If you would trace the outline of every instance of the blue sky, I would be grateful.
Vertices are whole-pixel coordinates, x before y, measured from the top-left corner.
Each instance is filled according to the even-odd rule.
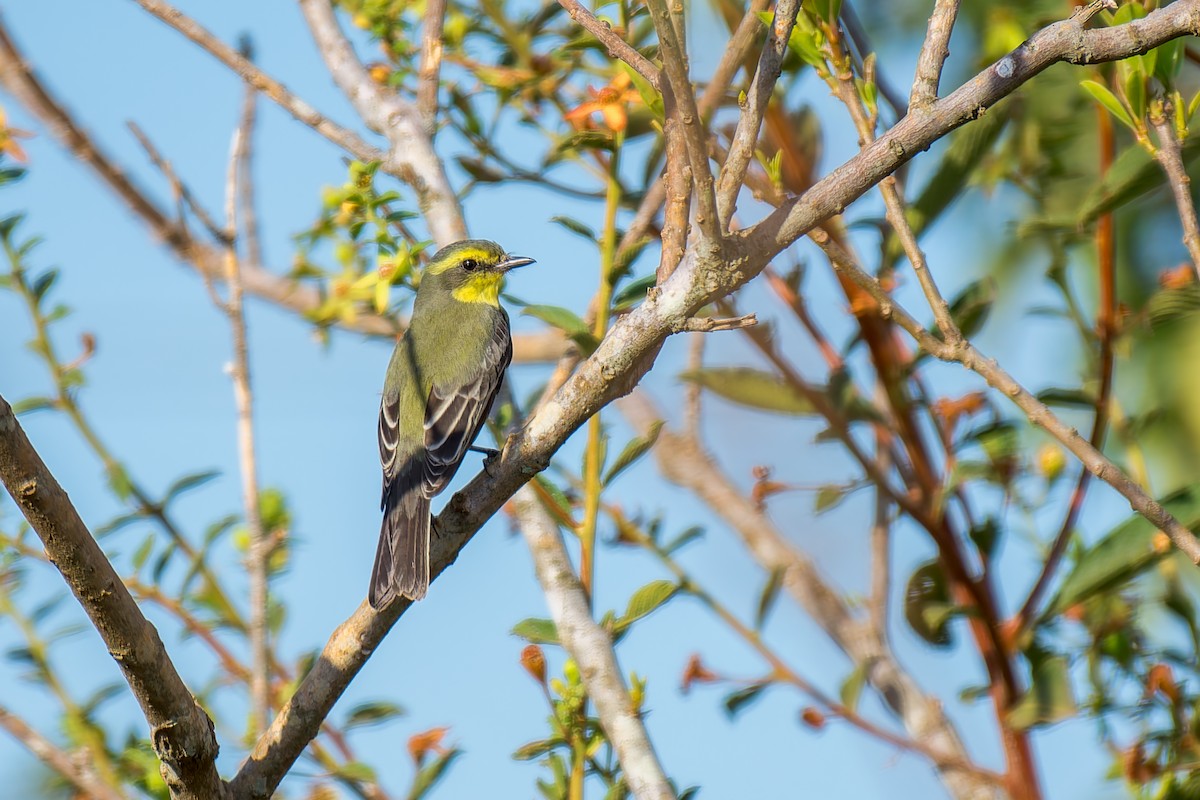
[[[0,212],[28,211],[23,232],[45,236],[33,264],[63,268],[55,296],[74,313],[57,327],[58,345],[69,356],[84,331],[98,338],[80,401],[114,451],[153,492],[184,474],[213,467],[223,476],[180,502],[177,511],[194,537],[219,516],[240,510],[227,328],[194,274],[148,237],[141,224],[10,99],[1,98],[13,124],[40,132],[28,145],[31,174],[17,188],[4,190]],[[352,744],[394,795],[406,789],[413,770],[404,749],[409,734],[438,725],[451,725],[450,741],[466,750],[435,797],[533,797],[541,767],[509,758],[514,749],[547,733],[545,704],[517,661],[523,642],[508,633],[514,622],[547,613],[523,541],[502,517],[493,520],[384,642],[334,711],[335,719],[360,702],[385,697],[409,709],[399,723],[354,734]],[[379,524],[375,414],[389,344],[337,332],[327,347],[315,342],[307,322],[253,300],[249,307],[261,481],[284,491],[292,504],[297,545],[290,570],[274,587],[289,609],[280,647],[290,660],[318,647],[363,598]],[[725,718],[716,689],[679,693],[678,678],[692,651],[723,672],[756,678],[766,666],[692,602],[682,599],[640,624],[618,649],[622,666],[650,679],[647,725],[668,773],[681,786],[699,784],[702,798],[771,797],[925,798],[942,792],[927,765],[834,721],[818,734],[796,723],[805,699],[779,687],[733,722]],[[156,198],[169,195],[124,125],[130,119],[146,130],[209,209],[219,209],[229,142],[241,98],[241,83],[216,62],[129,2],[75,2],[7,4],[4,20],[49,85]],[[525,185],[479,190],[465,206],[471,232],[538,259],[538,266],[515,274],[508,291],[526,300],[583,310],[595,286],[595,253],[548,219],[558,213],[595,213]],[[267,264],[286,269],[294,249],[290,238],[316,218],[321,186],[341,184],[346,173],[335,148],[264,100],[255,167]],[[180,4],[226,42],[250,32],[262,66],[318,108],[348,124],[355,117],[327,77],[295,4],[278,0],[247,4],[222,0]],[[683,554],[684,563],[734,609],[751,620],[764,576],[727,531],[687,494],[662,482],[648,458],[620,478],[611,497],[627,508],[661,512],[670,531],[703,524],[708,536]],[[705,434],[727,471],[748,488],[752,466],[768,462],[797,483],[820,483],[856,474],[837,447],[811,443],[820,425],[734,409],[712,399]],[[782,495],[770,507],[780,527],[850,593],[865,591],[867,496],[814,518],[809,495]],[[931,652],[896,619],[894,644],[921,684],[938,691],[982,764],[1001,767],[990,706],[960,703],[954,691],[984,679],[972,652]],[[104,487],[102,469],[63,419],[43,412],[22,420],[30,437],[89,523],[102,524],[120,509]],[[1048,797],[1120,796],[1119,787],[1101,782],[1107,758],[1094,745],[1089,722],[1076,722],[1034,735]],[[767,623],[768,638],[801,672],[833,694],[851,669],[814,625],[784,599]],[[0,392],[11,401],[49,389],[44,368],[18,344],[28,338],[28,321],[13,295],[0,294]],[[644,555],[608,548],[601,553],[596,607],[621,609],[635,588],[664,574]],[[120,677],[91,631],[74,636],[55,651],[69,684],[81,693]],[[928,240],[931,261],[951,293],[980,269],[949,221]],[[1000,357],[1025,353],[1050,322],[1031,320],[1012,335],[1013,315],[1002,309],[982,344]],[[645,384],[663,409],[678,406],[684,342],[672,341]],[[0,664],[0,699],[54,735],[43,694],[14,681],[15,668]],[[896,536],[896,584],[932,552],[924,538],[901,525]],[[1011,363],[1018,377],[1036,384],[1046,371],[1075,357],[1067,343]],[[28,784],[38,778],[33,760],[7,738],[0,736],[0,776]],[[167,636],[182,674],[197,681],[209,671],[203,649]],[[709,339],[713,364],[754,360],[743,340],[727,333]],[[783,310],[760,288],[750,287],[740,305],[766,319],[784,319]],[[825,169],[851,155],[855,137],[835,127],[826,138]],[[240,698],[226,697],[222,741],[235,742],[242,731]],[[545,379],[544,367],[517,366],[510,372],[520,398]],[[812,269],[813,307],[838,303],[827,276]],[[778,335],[815,375],[818,362],[785,323]],[[142,731],[134,703],[123,698],[108,706],[109,716]],[[60,591],[58,575],[33,568],[31,596]],[[1124,514],[1111,495],[1096,489],[1092,520]],[[1033,554],[1018,545],[1004,565],[1014,576],[1026,574]],[[108,543],[125,554],[137,546],[147,529],[134,527]],[[956,209],[959,220],[1003,206],[1001,195]],[[898,75],[911,74],[913,50],[883,55]],[[820,89],[810,99],[829,121],[843,119]],[[583,439],[577,436],[559,454],[564,464],[578,465]],[[976,388],[979,383],[950,368],[939,371],[953,387]],[[605,412],[616,444],[630,436],[618,413]],[[849,333],[838,313],[824,317],[837,341]],[[220,767],[232,776],[236,749],[228,746]],[[17,511],[4,503],[0,521],[11,530]],[[14,632],[0,619],[0,645],[11,646]],[[887,719],[872,698],[863,707],[875,719]],[[692,33],[696,43],[711,33],[702,19]],[[225,552],[223,569],[237,570],[236,554]],[[538,323],[517,317],[517,330],[535,330]],[[693,46],[700,72],[705,48]],[[466,465],[460,483],[479,467]]]

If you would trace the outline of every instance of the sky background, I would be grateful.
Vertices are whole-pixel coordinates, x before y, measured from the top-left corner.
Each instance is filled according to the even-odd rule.
[[[194,273],[148,237],[141,223],[8,97],[0,98],[12,124],[40,134],[28,143],[30,176],[0,194],[0,213],[27,211],[24,234],[46,237],[31,265],[63,268],[53,297],[73,310],[56,328],[56,343],[69,361],[85,331],[99,342],[79,399],[101,435],[153,495],[184,474],[216,468],[223,476],[181,500],[175,510],[195,539],[211,521],[240,510],[227,326]],[[405,791],[414,769],[404,749],[411,733],[451,725],[448,740],[465,750],[434,797],[534,797],[543,767],[510,759],[515,748],[547,735],[546,707],[517,660],[524,643],[508,632],[518,620],[548,615],[523,541],[502,516],[492,520],[383,643],[332,713],[336,720],[360,702],[388,698],[409,711],[397,723],[352,734],[354,747],[394,795]],[[280,649],[291,660],[318,648],[363,599],[379,525],[375,415],[390,344],[338,331],[322,346],[305,320],[252,299],[248,307],[261,483],[284,491],[293,509],[295,548],[290,569],[273,587],[289,608]],[[731,722],[721,708],[722,688],[679,692],[679,676],[693,651],[720,672],[753,678],[766,672],[763,663],[692,601],[682,598],[638,625],[617,650],[623,667],[649,679],[647,726],[666,770],[680,787],[700,785],[700,798],[770,797],[925,798],[944,794],[927,764],[835,721],[818,733],[796,723],[805,698],[779,687]],[[208,208],[220,209],[231,131],[236,123],[243,87],[225,68],[129,1],[2,4],[3,18],[48,85],[152,195],[167,202],[167,190],[124,125],[131,119],[146,131]],[[595,286],[595,252],[549,218],[567,212],[599,226],[594,210],[525,185],[481,188],[465,205],[470,233],[539,259],[537,266],[513,275],[508,291],[524,300],[584,310]],[[342,153],[265,100],[261,105],[254,166],[266,264],[286,270],[295,249],[291,238],[317,218],[321,187],[345,182]],[[227,43],[252,34],[260,65],[322,111],[349,125],[356,117],[328,78],[295,3],[277,0],[248,3],[212,0],[179,4]],[[735,408],[709,399],[705,436],[727,472],[748,489],[753,465],[770,464],[789,482],[823,484],[857,474],[838,447],[811,442],[820,425]],[[664,483],[646,458],[617,481],[610,496],[626,508],[662,513],[667,532],[702,524],[708,535],[683,553],[682,561],[727,604],[751,621],[764,576],[728,531],[688,494]],[[1077,380],[1080,367],[1068,337],[1048,335],[1056,322],[1016,315],[1044,290],[1035,279],[1017,277],[1003,287],[1002,303],[980,342],[1033,388]],[[867,586],[867,494],[815,518],[810,494],[784,494],[769,507],[780,528],[850,594]],[[1001,767],[990,704],[960,702],[956,689],[984,682],[972,649],[933,652],[896,619],[892,627],[899,656],[924,687],[938,691],[981,764]],[[933,269],[951,295],[986,267],[987,236],[1005,237],[1009,197],[1004,192],[960,204],[926,241]],[[104,485],[102,468],[63,417],[42,412],[22,418],[27,433],[89,524],[100,525],[122,510]],[[1078,720],[1033,735],[1048,798],[1123,796],[1120,786],[1102,780],[1109,759],[1095,745],[1091,722]],[[851,666],[785,596],[766,624],[768,639],[801,673],[835,695]],[[31,328],[17,297],[0,292],[0,391],[10,402],[50,390],[44,366],[21,346]],[[636,587],[666,575],[649,557],[609,547],[601,551],[596,607],[621,610]],[[55,648],[68,685],[81,694],[120,678],[97,636],[89,628]],[[47,695],[17,680],[18,667],[0,662],[0,702],[55,736]],[[854,137],[823,88],[801,86],[826,122],[825,172],[854,153]],[[781,322],[777,335],[809,375],[820,367],[770,294],[751,286],[739,306]],[[662,409],[678,408],[684,341],[670,341],[644,384]],[[34,797],[42,775],[32,756],[0,736],[0,779]],[[905,577],[932,553],[926,539],[900,524],[895,535],[895,618]],[[807,289],[834,342],[850,334],[828,276],[814,268]],[[1101,533],[1128,513],[1106,488],[1097,487],[1084,520],[1084,531]],[[170,635],[165,641],[186,679],[210,674],[207,652]],[[710,364],[758,362],[736,333],[709,337]],[[1006,548],[1003,568],[1023,594],[1033,554],[1017,531]],[[718,38],[703,13],[691,30],[696,74],[707,74]],[[879,56],[895,85],[908,86],[918,42]],[[510,371],[517,397],[524,397],[546,378],[546,367],[517,365]],[[242,699],[225,693],[223,743],[241,735]],[[108,705],[108,715],[141,734],[144,724],[131,700],[123,696]],[[30,598],[63,591],[57,573],[32,567]],[[150,529],[142,524],[115,535],[105,545],[127,555]],[[964,241],[957,222],[994,216],[991,234]],[[980,384],[948,366],[937,371],[942,386],[971,390]],[[617,412],[604,413],[616,448],[631,436]],[[558,455],[564,464],[578,466],[583,436],[575,436]],[[236,771],[237,749],[228,745],[219,764],[226,777]],[[957,85],[972,65],[952,60],[947,82]],[[0,525],[15,528],[17,511],[0,503]],[[861,708],[874,719],[889,720],[869,695]],[[0,646],[15,643],[12,627],[0,618]],[[1051,496],[1047,519],[1057,519],[1064,497]],[[539,322],[515,316],[515,330],[538,330]],[[467,463],[455,485],[470,479],[479,464]],[[637,274],[653,270],[654,257],[642,257]],[[223,569],[236,570],[236,555],[224,552]],[[561,669],[561,653],[550,650],[552,670]],[[970,53],[972,43],[955,41],[955,53]]]

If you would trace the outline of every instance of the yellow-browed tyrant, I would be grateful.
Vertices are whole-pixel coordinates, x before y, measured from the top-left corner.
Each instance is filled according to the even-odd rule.
[[[378,422],[378,442],[383,471],[382,507],[384,516],[368,597],[372,608],[383,609],[399,595],[418,600],[424,597],[429,586],[430,500],[447,486],[484,423],[513,354],[508,316],[498,302],[503,276],[511,269],[533,263],[533,259],[509,255],[498,244],[483,240],[464,240],[438,250],[424,271],[416,294],[409,328],[398,342],[388,366]]]

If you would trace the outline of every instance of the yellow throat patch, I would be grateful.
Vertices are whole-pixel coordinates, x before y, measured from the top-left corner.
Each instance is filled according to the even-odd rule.
[[[482,272],[474,276],[459,287],[452,291],[452,295],[456,300],[466,303],[483,303],[499,307],[498,298],[504,275],[493,272]]]

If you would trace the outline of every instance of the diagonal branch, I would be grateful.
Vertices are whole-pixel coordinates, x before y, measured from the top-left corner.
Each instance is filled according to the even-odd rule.
[[[80,792],[80,797],[89,800],[123,800],[124,794],[100,781],[86,763],[86,750],[81,752],[83,759],[62,750],[21,719],[0,706],[0,726],[49,768],[57,773]]]
[[[563,646],[577,663],[589,698],[594,702],[603,728],[616,751],[622,767],[625,782],[637,800],[673,800],[676,796],[666,778],[638,713],[622,680],[622,674],[616,660],[611,637],[593,619],[587,594],[572,567],[558,528],[532,490],[527,487],[517,492],[514,501],[516,515],[533,556],[536,574],[546,596],[550,612]]]
[[[921,49],[910,99],[910,107],[917,109],[924,108],[936,99],[943,66],[949,54],[948,45],[959,8],[960,0],[936,0],[934,9],[930,18],[925,39]]]
[[[791,546],[772,519],[757,508],[734,484],[694,437],[662,428],[654,452],[664,478],[691,491],[730,526],[765,572],[782,574],[782,586],[856,666],[862,666],[869,683],[904,726],[912,739],[923,743],[942,757],[937,759],[942,779],[953,796],[961,798],[991,796],[995,787],[961,766],[971,760],[954,725],[945,715],[938,700],[925,694],[895,659],[894,654],[870,620],[857,618],[811,560]],[[661,415],[644,393],[636,392],[617,404],[636,430],[644,434]]]
[[[441,246],[466,238],[467,232],[460,204],[445,172],[443,160],[435,152],[420,111],[397,94],[377,84],[355,54],[338,23],[333,5],[327,0],[299,0],[300,7],[323,59],[335,82],[349,100],[366,125],[386,138],[390,146],[382,161],[382,169],[408,183],[416,192],[421,210],[432,238]]]
[[[619,59],[630,66],[658,90],[662,92],[662,80],[659,68],[630,45],[608,25],[598,19],[578,0],[557,0],[574,21],[594,36],[607,47],[610,56]]]
[[[175,669],[154,626],[145,617],[64,492],[32,446],[5,399],[0,396],[0,479],[42,542],[47,553],[90,618],[125,677],[150,726],[152,745],[162,764],[163,777],[176,800],[219,800],[227,795],[215,766],[218,747],[211,720],[201,709]]]
[[[799,8],[798,0],[779,0],[751,87],[738,120],[725,163],[720,173],[716,192],[721,231],[727,230],[736,208],[736,201],[746,175],[746,171],[757,147],[762,121],[772,97]]]
[[[95,140],[47,88],[15,45],[0,16],[0,86],[17,98],[29,113],[38,118],[74,157],[89,167],[179,259],[191,266],[207,280],[224,281],[224,266],[220,249],[194,238],[189,231],[160,207]],[[318,308],[322,301],[317,289],[271,271],[253,259],[241,266],[245,292],[304,316]],[[567,348],[563,336],[557,330],[542,333],[516,335],[514,339],[514,361],[553,362]],[[372,314],[361,314],[351,323],[340,323],[344,328],[368,335],[394,337],[403,327],[403,321]]]
[[[707,136],[697,105],[694,89],[690,79],[682,42],[678,38],[674,19],[665,0],[648,0],[647,4],[660,41],[660,56],[682,133],[692,174],[692,182],[696,197],[695,222],[708,240],[715,245],[721,241],[713,178],[709,164]]]
[[[437,128],[438,99],[440,84],[440,72],[443,55],[443,26],[448,4],[446,0],[427,0],[423,24],[421,56],[418,73],[419,83],[417,94],[417,110],[425,124],[426,135],[432,137],[436,134]]]
[[[1091,64],[1113,61],[1144,53],[1172,39],[1200,33],[1200,0],[1178,0],[1139,19],[1114,27],[1090,30],[1083,26],[1098,4],[1078,9],[1070,19],[1050,24],[949,95],[922,109],[915,109],[872,144],[821,180],[801,196],[790,200],[743,235],[748,250],[764,256],[773,256],[825,219],[836,214],[884,178],[951,131],[969,122],[1054,63]]]

